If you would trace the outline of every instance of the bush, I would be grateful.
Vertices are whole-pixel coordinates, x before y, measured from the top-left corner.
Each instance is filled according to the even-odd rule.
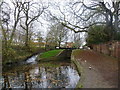
[[[3,63],[6,62],[10,62],[15,59],[16,55],[17,57],[16,51],[11,48],[4,49],[3,47],[2,54],[3,58],[2,56]]]
[[[31,55],[32,53],[27,50],[23,47],[21,46],[17,46],[15,45],[8,48],[4,48],[3,46],[2,51],[2,63],[5,64],[9,62],[17,62],[21,60],[23,60],[27,57]]]

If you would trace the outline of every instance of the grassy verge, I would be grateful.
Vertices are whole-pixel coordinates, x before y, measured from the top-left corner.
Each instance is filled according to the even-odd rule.
[[[77,60],[76,56],[80,54],[81,52],[82,54],[82,50],[73,50],[72,52],[71,59],[72,61],[75,65],[77,69],[78,73],[80,76],[81,77],[78,83],[77,84],[76,88],[83,88],[83,82],[85,78],[84,75],[84,71],[82,67],[78,61]]]
[[[73,50],[72,55],[76,58],[78,56],[80,56],[78,55],[84,51],[80,49],[75,49],[77,50]]]
[[[60,53],[60,52],[64,50],[50,50],[52,51],[44,52],[41,56],[40,54],[39,58],[44,58],[45,59],[54,57]]]

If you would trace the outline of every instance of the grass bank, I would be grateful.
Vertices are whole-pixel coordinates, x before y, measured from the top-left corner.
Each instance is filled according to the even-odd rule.
[[[46,62],[56,60],[60,61],[59,60],[62,58],[57,56],[62,52],[63,51],[65,51],[60,49],[58,50],[52,50],[45,52],[40,55],[39,56],[38,58],[40,62]]]
[[[51,58],[57,56],[60,52],[64,51],[60,49],[61,50],[52,50],[45,52],[41,55],[38,57],[46,59],[48,58]]]

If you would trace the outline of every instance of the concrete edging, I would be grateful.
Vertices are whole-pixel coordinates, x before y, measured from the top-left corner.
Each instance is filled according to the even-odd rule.
[[[58,53],[55,57],[59,56],[64,50],[62,50],[62,51]]]

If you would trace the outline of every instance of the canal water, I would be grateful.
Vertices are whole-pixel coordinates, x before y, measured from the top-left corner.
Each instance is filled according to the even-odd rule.
[[[1,80],[0,85],[1,83],[2,88],[23,88],[27,89],[34,88],[75,88],[77,84],[80,79],[80,77],[75,67],[70,61],[70,60],[55,61],[49,62],[39,62],[39,64],[36,60],[37,56],[34,56],[32,57],[26,61],[26,64],[15,67],[11,69],[9,67],[9,70],[4,72],[3,73],[2,77],[0,78]]]

